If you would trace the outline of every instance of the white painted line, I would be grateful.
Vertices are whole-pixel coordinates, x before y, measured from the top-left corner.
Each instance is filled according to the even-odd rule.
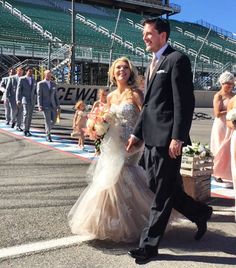
[[[43,241],[27,244],[20,245],[11,247],[5,248],[0,249],[0,259],[2,258],[6,258],[24,254],[36,252],[49,249],[65,246],[67,246],[83,242],[84,241],[92,239],[92,237],[90,236],[86,236],[77,235],[73,236],[65,237],[62,238],[45,241]]]
[[[235,207],[233,206],[231,207],[222,207],[218,209],[214,209],[214,211],[229,211],[234,212],[235,211]]]
[[[234,211],[224,211],[220,210],[222,211],[214,211],[214,213],[212,214],[217,215],[228,215],[229,216],[234,215]]]

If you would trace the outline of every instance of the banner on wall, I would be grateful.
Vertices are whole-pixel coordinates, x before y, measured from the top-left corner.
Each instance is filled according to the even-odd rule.
[[[61,104],[75,104],[78,100],[82,100],[87,104],[93,104],[97,99],[98,91],[101,87],[102,88],[108,89],[107,88],[106,86],[84,85],[76,85],[62,84],[58,84],[58,95],[60,103]]]

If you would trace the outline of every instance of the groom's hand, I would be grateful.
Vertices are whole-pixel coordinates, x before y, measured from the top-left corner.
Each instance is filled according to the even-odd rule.
[[[138,138],[137,138],[133,135],[132,134],[128,140],[127,144],[126,145],[126,151],[129,152],[130,152],[132,148],[139,140]]]
[[[172,139],[170,144],[169,147],[169,155],[170,157],[175,159],[176,158],[182,154],[182,146],[183,142],[175,139]]]

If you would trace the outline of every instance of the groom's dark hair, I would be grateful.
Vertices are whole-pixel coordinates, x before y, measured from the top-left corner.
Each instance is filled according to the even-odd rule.
[[[155,25],[155,29],[159,32],[158,33],[166,32],[166,36],[167,40],[168,40],[170,33],[170,24],[168,20],[166,19],[161,18],[157,17],[152,17],[150,18],[144,19],[141,23],[144,27],[146,23],[147,24],[153,24]]]

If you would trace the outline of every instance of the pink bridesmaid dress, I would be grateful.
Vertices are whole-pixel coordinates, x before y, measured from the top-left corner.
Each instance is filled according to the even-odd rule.
[[[214,157],[214,161],[213,172],[212,176],[216,178],[221,178],[224,180],[232,181],[231,166],[230,148],[230,144],[232,133],[232,129],[228,128],[226,124],[226,115],[223,116],[215,118],[213,124],[211,133],[210,146],[212,152]],[[227,109],[227,105],[229,101],[228,97],[222,101],[221,109],[222,111]]]
[[[230,153],[231,151],[231,167],[233,182],[235,193],[235,223],[236,221],[236,130],[234,130],[232,135],[231,142]]]

